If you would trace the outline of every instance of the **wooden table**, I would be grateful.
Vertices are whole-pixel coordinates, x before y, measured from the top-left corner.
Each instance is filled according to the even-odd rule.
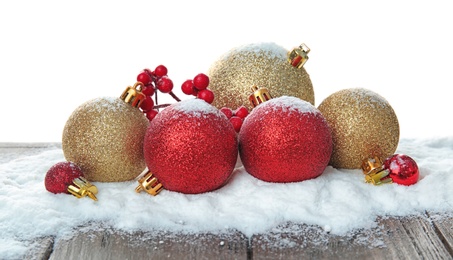
[[[382,218],[378,220],[378,229],[357,231],[346,236],[339,236],[328,234],[319,227],[306,225],[302,223],[285,223],[264,234],[258,234],[248,237],[240,232],[234,230],[220,234],[205,233],[201,234],[181,234],[165,232],[141,232],[127,233],[108,227],[87,233],[81,232],[75,232],[74,236],[68,240],[45,237],[39,238],[27,254],[26,259],[453,259],[453,218],[430,212],[426,212],[418,216],[399,218]],[[0,163],[20,157],[36,154],[50,148],[48,143],[0,143]],[[50,144],[54,147],[60,144]]]

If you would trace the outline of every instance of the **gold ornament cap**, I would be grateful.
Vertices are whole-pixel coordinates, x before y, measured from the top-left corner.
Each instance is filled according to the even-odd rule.
[[[268,89],[266,88],[258,88],[256,85],[252,87],[253,95],[252,93],[249,97],[252,107],[255,107],[262,103],[271,99],[272,99],[272,97]]]
[[[77,197],[77,198],[81,198],[87,196],[96,201],[97,201],[95,194],[99,193],[98,192],[98,190],[96,186],[92,184],[87,180],[83,177],[80,177],[75,179],[74,178],[73,183],[75,185],[69,185],[68,188],[68,192]]]
[[[374,185],[379,185],[393,182],[393,180],[389,177],[388,176],[390,172],[389,170],[385,169],[381,158],[377,156],[374,156],[376,157],[364,159],[362,162],[362,170],[365,175],[365,181]]]
[[[294,48],[292,51],[288,52],[288,62],[294,67],[298,68],[302,68],[309,58],[308,55],[309,51],[310,53],[310,48],[306,45],[303,42],[298,48]]]
[[[136,188],[135,190],[138,194],[139,193],[143,190],[152,195],[155,196],[163,190],[163,187],[156,177],[153,177],[153,175],[149,170],[145,170],[144,175],[143,177],[142,177],[138,180],[139,184]],[[140,174],[143,175],[143,174],[144,173]]]
[[[130,104],[134,107],[140,107],[142,103],[145,99],[146,95],[141,92],[144,86],[142,82],[136,82],[132,87],[128,86],[124,91],[120,97],[120,99]]]

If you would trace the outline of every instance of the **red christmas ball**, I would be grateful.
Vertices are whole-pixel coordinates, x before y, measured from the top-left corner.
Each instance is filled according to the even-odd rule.
[[[217,189],[226,183],[234,169],[238,154],[236,132],[226,116],[216,108],[200,99],[191,99],[173,104],[157,114],[150,124],[145,135],[144,146],[145,161],[148,168],[167,190],[190,194],[195,194],[207,192]]]
[[[52,166],[48,171],[45,177],[45,186],[48,191],[56,194],[59,193],[68,193],[68,186],[72,184],[74,179],[81,177],[84,177],[83,173],[80,167],[72,162],[66,162],[60,162]]]
[[[396,154],[384,160],[384,169],[389,170],[389,176],[395,183],[408,186],[414,184],[418,181],[419,177],[419,171],[417,163],[410,157],[406,155],[402,154]]]
[[[328,164],[332,151],[332,140],[330,128],[321,113],[311,104],[298,98],[285,96],[269,100],[255,107],[244,121],[239,134],[239,150],[241,159],[246,171],[255,177],[264,181],[284,183],[301,181],[317,177],[322,174]]]

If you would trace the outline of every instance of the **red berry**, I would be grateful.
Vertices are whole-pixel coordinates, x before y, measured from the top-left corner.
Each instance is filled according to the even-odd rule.
[[[230,108],[226,107],[223,107],[219,110],[226,115],[229,120],[233,115],[233,111]]]
[[[162,77],[166,75],[167,75],[168,70],[167,69],[164,65],[160,65],[155,68],[154,73],[157,77]]]
[[[147,85],[149,86],[145,86],[142,90],[143,91],[141,92],[147,96],[153,96],[155,92],[155,90],[153,86],[151,85]]]
[[[201,74],[196,75],[193,80],[193,83],[196,89],[197,88],[199,90],[203,90],[207,88],[209,84],[209,77],[206,75],[202,73],[199,73]]]
[[[183,83],[181,87],[182,92],[187,95],[192,95],[194,92],[194,88],[193,81],[189,79],[184,82]]]
[[[165,76],[161,78],[157,81],[157,88],[163,93],[167,93],[171,92],[173,88],[173,84],[172,80]]]
[[[154,118],[158,113],[159,112],[155,110],[151,110],[146,112],[146,117],[147,117],[149,121],[153,120]]]
[[[194,87],[193,86],[193,91],[192,95],[196,97],[198,96],[199,90]]]
[[[229,119],[232,124],[234,128],[237,133],[239,132],[243,123],[243,121],[240,117],[236,116],[233,116]]]
[[[210,104],[212,103],[214,99],[214,95],[212,91],[208,89],[206,89],[198,91],[197,97],[200,99],[204,99],[203,100]]]
[[[241,106],[234,111],[234,115],[239,117],[243,119],[245,119],[245,118],[248,114],[249,113],[247,108],[245,106]]]
[[[149,84],[151,80],[150,74],[149,76],[146,72],[141,72],[137,77],[137,81],[143,83],[145,85]]]
[[[154,107],[154,103],[153,99],[149,96],[146,96],[145,100],[142,102],[140,108],[145,112],[152,110]]]

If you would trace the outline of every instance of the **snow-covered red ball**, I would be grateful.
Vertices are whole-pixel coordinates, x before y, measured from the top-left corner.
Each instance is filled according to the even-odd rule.
[[[67,161],[63,161],[65,162],[60,162],[54,165],[47,171],[44,182],[45,186],[48,191],[56,194],[61,193],[69,193],[68,186],[72,184],[74,179],[81,177],[84,177],[84,175],[81,168],[74,163]]]
[[[235,130],[225,115],[213,106],[200,99],[190,99],[171,105],[159,113],[151,122],[145,135],[144,146],[144,154],[147,167],[151,171],[167,190],[190,194],[197,194],[212,191],[221,187],[227,182],[234,169],[238,154],[238,143]]]
[[[310,103],[295,97],[285,96],[269,100],[255,107],[245,120],[239,134],[239,150],[241,159],[246,171],[255,177],[264,181],[282,183],[303,181],[317,177],[322,174],[328,164],[332,151],[332,142],[331,131],[323,115]]]

